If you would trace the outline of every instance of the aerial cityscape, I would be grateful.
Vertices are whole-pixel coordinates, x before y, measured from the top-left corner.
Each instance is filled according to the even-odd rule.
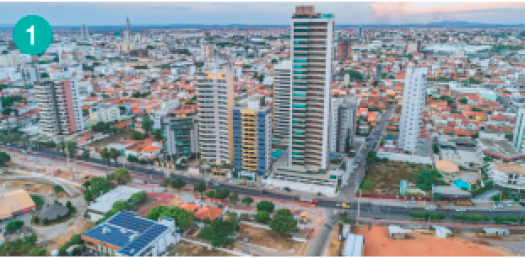
[[[1,2],[0,27],[0,256],[431,256],[525,256],[525,50],[524,3],[299,3],[220,3],[21,3]]]

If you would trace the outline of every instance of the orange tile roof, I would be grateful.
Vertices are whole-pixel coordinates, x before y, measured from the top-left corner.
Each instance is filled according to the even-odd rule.
[[[187,211],[189,211],[194,212],[199,206],[195,204],[189,203],[184,203],[179,207]]]
[[[200,220],[203,220],[207,218],[213,221],[214,220],[216,219],[222,214],[224,209],[215,207],[208,206],[204,206],[195,212],[195,217]]]

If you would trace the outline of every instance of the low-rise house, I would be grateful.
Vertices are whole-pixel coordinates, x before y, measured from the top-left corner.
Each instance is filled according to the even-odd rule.
[[[103,215],[110,211],[112,207],[114,202],[121,200],[129,200],[132,195],[136,193],[142,192],[143,190],[126,186],[118,186],[118,187],[103,195],[97,198],[92,204],[88,206],[86,213],[92,221],[96,221],[103,217]]]
[[[30,195],[23,189],[8,192],[0,195],[0,222],[4,221],[8,221],[18,215],[25,213],[30,212],[35,210],[36,206]]]
[[[525,168],[519,163],[505,163],[496,161],[491,163],[487,172],[489,176],[494,182],[496,184],[502,187],[519,190],[525,189]]]

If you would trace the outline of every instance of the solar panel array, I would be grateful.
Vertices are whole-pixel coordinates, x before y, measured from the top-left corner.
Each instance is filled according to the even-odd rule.
[[[123,233],[119,228],[103,223],[92,229],[83,234],[84,236],[98,240],[102,242],[117,246],[121,248],[125,246],[130,242],[130,238],[133,233],[129,231]],[[110,229],[108,233],[104,233],[104,228]]]
[[[117,214],[117,215],[112,218],[109,219],[108,223],[117,226],[142,233],[146,231],[148,228],[152,227],[155,223],[152,221],[138,217],[136,217],[134,213],[127,211],[122,211],[118,213]]]
[[[139,255],[139,251],[147,246],[160,235],[168,229],[168,227],[150,220],[135,216],[134,213],[127,211],[121,211],[103,223],[95,227],[83,234],[84,236],[98,240],[102,242],[117,246],[121,248],[119,252],[120,253],[126,256],[135,256]],[[139,231],[139,235],[133,239],[130,237]],[[104,234],[104,229],[109,230]],[[124,234],[122,229],[126,229]]]
[[[168,227],[160,224],[156,224],[134,240],[134,241],[129,244],[118,252],[126,256],[135,256],[139,255],[139,253],[137,253],[148,245],[159,236],[168,229]]]

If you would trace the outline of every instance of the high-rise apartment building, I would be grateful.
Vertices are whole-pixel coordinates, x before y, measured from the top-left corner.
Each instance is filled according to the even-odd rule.
[[[87,26],[83,24],[81,27],[81,40],[85,40],[84,41],[88,40],[89,36],[88,32],[88,28]]]
[[[82,115],[81,104],[79,96],[78,88],[75,81],[71,80],[54,81],[52,80],[43,80],[35,82],[35,96],[38,103],[40,119],[40,123],[43,133],[50,136],[65,135],[69,135],[76,132],[84,130],[84,121]]]
[[[270,167],[271,157],[272,131],[272,124],[271,107],[266,107],[264,97],[258,95],[254,95],[241,100],[237,104],[233,110],[233,128],[234,160],[234,168],[239,171],[248,172],[254,172],[263,177]]]
[[[291,93],[292,89],[291,82],[291,73],[292,61],[288,60],[280,63],[274,66],[274,92],[273,97],[274,107],[273,112],[274,124],[273,122],[274,127],[273,138],[282,141],[288,141],[290,137],[291,123]]]
[[[357,99],[352,95],[331,99],[331,122],[330,131],[331,129],[330,138],[330,152],[348,152],[352,145],[355,137],[356,116],[357,110]]]
[[[198,75],[197,97],[198,103],[199,137],[199,146],[202,159],[209,163],[222,164],[233,164],[233,141],[231,141],[232,129],[232,111],[235,103],[234,94],[234,75],[233,70],[226,68],[220,68],[217,62],[207,62],[203,68],[203,73]]]
[[[523,144],[525,131],[525,108],[522,107],[518,109],[518,111],[516,119],[516,123],[514,132],[513,137],[513,145],[516,150],[516,151],[520,152],[525,153],[525,148],[523,148]]]
[[[403,93],[402,112],[400,123],[400,132],[398,142],[398,148],[407,153],[413,153],[417,150],[418,142],[422,120],[422,113],[424,108],[426,91],[425,90],[427,78],[427,68],[417,68],[410,66],[406,69],[405,84]]]
[[[332,14],[324,14],[316,13],[313,6],[297,6],[292,20],[291,33],[291,60],[293,60],[292,73],[292,84],[291,111],[292,115],[289,163],[290,166],[299,171],[318,173],[327,167],[329,144],[329,122],[331,87],[331,69],[333,46],[334,19]]]
[[[199,153],[197,115],[196,110],[192,108],[188,109],[184,108],[180,108],[169,112],[162,120],[164,129],[163,138],[163,142],[167,155],[187,156]]]
[[[340,39],[337,43],[337,49],[336,60],[339,61],[344,61],[348,59],[351,59],[351,41],[349,40]]]

